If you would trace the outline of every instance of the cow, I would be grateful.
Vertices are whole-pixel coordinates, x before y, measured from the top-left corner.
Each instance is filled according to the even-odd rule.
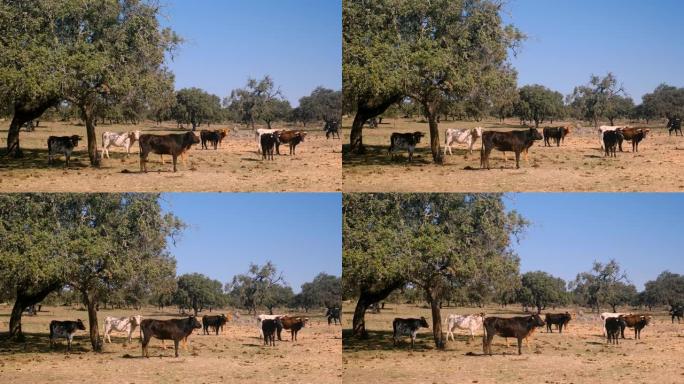
[[[336,135],[338,139],[340,139],[339,130],[340,126],[340,122],[336,120],[330,120],[325,122],[324,129],[326,137],[327,140],[331,135],[333,139],[334,140]]]
[[[282,324],[280,318],[276,318],[274,319],[264,319],[261,323],[261,328],[264,340],[264,345],[268,345],[275,346],[275,337],[276,331],[282,330]]]
[[[395,318],[393,321],[393,341],[395,346],[397,345],[401,336],[410,336],[411,340],[411,348],[414,348],[415,341],[417,333],[420,328],[430,328],[425,318],[421,317],[420,319],[414,318]]]
[[[462,329],[466,329],[470,331],[471,340],[474,340],[474,332],[481,328],[483,323],[485,314],[481,313],[478,315],[465,315],[449,314],[445,320],[445,324],[447,331],[447,341],[449,341],[449,335],[454,342],[455,340],[453,333],[457,328]]]
[[[684,136],[684,134],[682,134],[681,123],[681,118],[677,117],[670,117],[667,124],[668,132],[670,137],[673,131],[674,131],[676,137],[678,131],[680,135]]]
[[[141,172],[147,172],[147,157],[150,152],[162,155],[167,154],[172,156],[173,162],[173,171],[177,172],[177,158],[190,149],[192,145],[200,142],[199,138],[192,132],[187,132],[183,134],[156,135],[146,134],[141,135],[139,140],[140,150],[140,164]]]
[[[616,157],[616,152],[618,144],[621,140],[622,134],[622,130],[616,130],[612,131],[607,131],[603,133],[603,140],[604,144],[603,147],[605,152],[604,157]]]
[[[76,331],[81,330],[86,330],[85,326],[81,320],[77,318],[77,321],[60,321],[54,320],[50,322],[49,327],[49,335],[50,348],[54,347],[57,338],[63,337],[67,339],[67,352],[71,352],[71,346],[74,335]]]
[[[261,136],[268,133],[277,135],[281,130],[277,129],[272,129],[260,128],[255,130],[255,138],[257,146],[257,153],[262,153],[261,142]]]
[[[627,315],[629,314],[623,313],[618,313],[604,312],[600,314],[600,318],[604,323],[605,325],[605,320],[609,319],[610,318],[615,318]],[[607,331],[605,327],[604,328],[604,334],[607,334]]]
[[[559,333],[562,333],[563,326],[567,328],[567,325],[572,318],[572,316],[567,312],[565,313],[559,313],[555,314],[551,313],[547,313],[545,316],[545,321],[547,329],[547,332],[553,333],[552,325],[557,325]]]
[[[605,319],[604,327],[606,334],[607,339],[607,343],[619,344],[619,341],[618,341],[621,329],[625,328],[626,324],[621,314],[620,316],[616,317],[609,317]]]
[[[679,324],[682,317],[684,317],[684,308],[682,307],[674,307],[676,308],[672,308],[669,312],[672,318],[672,323],[674,323],[675,316],[677,319]]]
[[[601,147],[601,149],[605,149],[604,144],[604,134],[605,132],[614,131],[618,129],[628,128],[628,126],[600,126],[598,129],[598,134]]]
[[[108,342],[111,343],[110,335],[112,331],[123,332],[127,334],[127,340],[129,344],[132,339],[132,335],[136,328],[140,326],[143,319],[141,315],[133,315],[135,316],[121,317],[115,317],[107,316],[104,321],[104,343]]]
[[[284,316],[286,315],[271,315],[261,314],[257,316],[256,315],[257,325],[258,329],[259,327],[260,333],[260,337],[263,337],[262,326],[262,322],[265,320],[274,320]]]
[[[524,152],[527,163],[527,156],[528,150],[536,140],[543,140],[541,135],[535,127],[530,129],[505,132],[485,131],[482,137],[481,162],[481,168],[485,168],[490,169],[489,158],[492,150],[496,149],[503,152],[510,151],[515,152],[516,160],[516,168],[520,168],[519,165],[520,154]]]
[[[297,341],[297,334],[301,329],[305,327],[309,319],[304,317],[283,316],[278,318],[282,325],[282,329],[277,330],[278,340],[281,341],[281,330],[283,329],[290,330],[291,334],[291,341]]]
[[[483,348],[484,354],[492,355],[491,348],[492,339],[496,335],[503,337],[516,337],[518,344],[518,354],[521,355],[522,340],[526,338],[532,331],[536,327],[545,326],[544,322],[536,313],[535,315],[514,317],[510,318],[490,317],[485,318],[484,325]]]
[[[472,154],[472,150],[473,146],[477,139],[482,137],[483,127],[477,127],[469,129],[458,129],[452,128],[446,129],[445,134],[445,147],[444,152],[445,156],[448,150],[449,155],[452,155],[451,146],[453,143],[467,144],[469,149],[469,154],[473,155]]]
[[[393,160],[395,155],[394,153],[400,151],[398,150],[407,149],[408,151],[408,161],[411,162],[413,157],[413,153],[417,145],[420,141],[424,134],[417,131],[412,133],[392,133],[390,139],[390,146],[388,152],[392,157]]]
[[[102,149],[103,157],[110,158],[109,153],[109,146],[124,147],[127,153],[125,157],[129,157],[130,153],[130,149],[135,142],[140,139],[140,130],[125,132],[121,133],[111,132],[103,132],[102,137]]]
[[[550,139],[553,139],[557,147],[561,145],[560,144],[564,139],[570,132],[570,127],[545,127],[543,130],[544,146],[551,146]]]
[[[143,336],[142,345],[142,353],[143,357],[149,357],[148,345],[152,337],[162,340],[174,340],[175,357],[179,357],[178,347],[180,341],[186,338],[192,333],[194,329],[198,329],[202,328],[202,324],[193,315],[186,318],[165,320],[148,319],[142,320],[141,327]]]
[[[77,135],[70,136],[50,136],[47,141],[48,151],[48,164],[52,164],[56,155],[63,153],[65,157],[65,169],[69,166],[70,157],[75,147],[77,147],[79,140],[82,140],[82,137]]]
[[[638,145],[641,140],[645,139],[647,135],[650,131],[650,129],[632,128],[623,128],[618,130],[622,134],[618,138],[618,144],[620,152],[623,152],[622,145],[623,140],[632,141],[632,152],[638,152]]]
[[[219,146],[222,141],[227,135],[227,130],[224,129],[220,130],[212,130],[214,131],[206,130],[200,130],[201,149],[208,149],[207,142],[211,143],[214,150],[217,150]]]
[[[336,307],[328,307],[325,316],[326,316],[328,321],[328,325],[330,325],[334,322],[335,326],[339,323],[341,326],[341,309]]]
[[[304,142],[306,136],[306,132],[302,131],[288,131],[284,130],[279,132],[278,139],[275,144],[276,146],[276,154],[280,155],[279,148],[280,144],[289,144],[290,155],[296,155],[296,147],[299,143]]]
[[[226,323],[228,318],[223,314],[219,315],[204,315],[202,318],[203,334],[208,335],[209,333],[209,327],[214,327],[216,335],[219,335],[219,332]]]
[[[265,133],[260,136],[261,144],[260,146],[262,154],[262,160],[274,160],[274,148],[279,143],[278,133]]]
[[[650,315],[632,314],[634,315],[627,315],[621,316],[625,323],[625,326],[621,326],[621,336],[624,340],[624,331],[625,327],[634,328],[635,334],[634,339],[640,339],[640,335],[641,331],[645,326],[649,324],[652,318]]]

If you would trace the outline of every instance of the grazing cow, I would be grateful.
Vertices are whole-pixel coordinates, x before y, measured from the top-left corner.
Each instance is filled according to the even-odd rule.
[[[522,340],[526,338],[532,331],[536,327],[544,326],[545,324],[537,314],[529,316],[524,316],[508,318],[492,317],[487,317],[484,321],[484,327],[483,348],[484,354],[492,355],[491,348],[492,339],[496,335],[503,337],[516,337],[518,344],[518,354],[521,355]]]
[[[417,144],[420,143],[421,138],[424,137],[424,133],[418,131],[411,133],[392,133],[390,140],[390,146],[388,152],[394,158],[394,153],[400,150],[404,149],[408,149],[408,161],[411,162],[412,161],[413,153]]]
[[[396,346],[401,336],[410,336],[411,340],[411,348],[413,348],[415,343],[416,335],[419,329],[423,327],[426,328],[430,328],[425,318],[421,317],[420,319],[414,318],[395,318],[393,321],[393,337],[394,345]]]
[[[260,136],[261,143],[260,147],[262,152],[262,160],[274,160],[274,148],[279,143],[278,133],[265,133]]]
[[[190,149],[192,145],[200,142],[199,138],[192,132],[181,134],[155,135],[147,134],[141,135],[139,140],[140,150],[140,162],[141,172],[147,172],[146,162],[149,152],[162,155],[167,154],[172,156],[173,164],[173,171],[177,172],[177,158]]]
[[[261,140],[261,136],[268,133],[277,135],[281,130],[277,129],[272,129],[260,128],[255,130],[255,138],[257,146],[257,153],[262,153]]]
[[[130,343],[132,339],[132,335],[136,328],[139,327],[143,319],[141,315],[134,315],[136,316],[122,317],[116,317],[106,316],[104,323],[104,341],[111,343],[110,335],[112,331],[123,332],[127,334],[127,341]]]
[[[227,131],[224,129],[220,130],[216,130],[212,131],[208,130],[200,130],[201,149],[208,149],[207,142],[211,143],[214,150],[217,150],[219,146],[222,141],[227,135]]]
[[[622,153],[622,144],[623,140],[632,141],[632,152],[638,152],[638,145],[641,140],[645,139],[647,135],[650,131],[650,129],[632,128],[623,128],[618,130],[622,135],[618,137],[618,143],[619,149]]]
[[[684,136],[684,134],[682,134],[681,123],[681,118],[677,117],[670,117],[672,118],[668,118],[667,129],[668,127],[669,136],[671,136],[671,134],[674,130],[676,137],[678,131],[680,135]]]
[[[110,158],[108,150],[110,146],[122,147],[126,148],[127,155],[125,156],[129,157],[130,153],[130,149],[135,142],[140,139],[140,130],[125,132],[121,133],[111,132],[104,132],[102,135],[102,149],[103,157]]]
[[[684,317],[684,307],[676,307],[672,309],[669,312],[672,318],[672,323],[674,323],[675,316],[677,319],[679,324],[682,317]]]
[[[325,316],[326,316],[328,321],[328,325],[330,325],[334,322],[335,326],[339,323],[341,326],[341,309],[336,307],[328,307]]]
[[[607,339],[607,343],[619,344],[619,341],[618,341],[621,329],[625,328],[626,324],[622,316],[616,317],[609,317],[605,319],[604,328],[606,332]]]
[[[603,147],[605,151],[604,156],[616,157],[616,152],[618,144],[621,140],[622,134],[621,130],[617,130],[613,131],[607,131],[603,133],[603,140],[604,144]]]
[[[634,328],[635,335],[633,339],[640,339],[640,335],[641,331],[644,327],[650,323],[652,316],[647,315],[632,314],[634,315],[627,315],[621,316],[626,325],[621,327],[621,336],[624,340],[624,331],[625,327]]]
[[[330,139],[329,138],[331,135],[334,140],[336,135],[338,139],[340,139],[339,130],[340,126],[340,122],[336,120],[330,120],[325,122],[324,130],[326,135],[326,139]]]
[[[457,328],[462,329],[466,329],[470,331],[471,340],[474,340],[474,332],[480,329],[483,323],[485,314],[482,313],[478,315],[466,315],[449,314],[445,320],[445,324],[447,331],[447,341],[449,341],[449,335],[454,342],[455,340],[453,333]]]
[[[50,348],[54,346],[57,338],[62,337],[67,338],[67,352],[71,352],[71,347],[73,336],[77,330],[86,330],[86,329],[83,323],[79,318],[77,321],[60,321],[54,320],[50,322],[49,327],[50,334],[49,338],[50,344]]]
[[[228,318],[223,314],[220,315],[214,315],[212,316],[208,315],[204,315],[202,318],[203,330],[203,334],[208,335],[209,333],[209,327],[214,327],[216,335],[219,335],[219,332],[226,323]]]
[[[179,357],[178,349],[180,340],[187,338],[194,330],[202,328],[202,324],[193,316],[186,317],[188,318],[164,320],[146,319],[141,322],[141,329],[143,334],[142,347],[142,353],[143,357],[149,357],[148,345],[152,337],[162,340],[174,340],[175,357]]]
[[[547,313],[545,317],[546,326],[547,328],[547,332],[553,333],[552,328],[553,324],[557,325],[559,333],[562,333],[563,326],[567,328],[567,325],[572,318],[570,314],[567,312],[565,313],[561,313],[555,314]]]
[[[628,128],[628,126],[601,126],[598,128],[599,142],[600,140],[601,149],[604,149],[604,134],[605,132],[614,131],[618,129],[621,129]]]
[[[65,168],[67,168],[69,164],[70,157],[75,147],[77,147],[79,140],[82,140],[82,137],[77,135],[73,135],[71,136],[50,136],[47,141],[48,149],[48,164],[52,164],[55,156],[62,153],[65,155]]]
[[[449,155],[452,155],[451,146],[454,143],[467,144],[469,149],[469,153],[472,154],[472,150],[473,146],[477,139],[482,137],[483,127],[477,127],[470,129],[458,129],[450,128],[445,131],[445,146],[444,153],[449,152]]]
[[[297,333],[303,328],[304,328],[309,319],[305,317],[299,317],[283,316],[278,318],[282,325],[282,329],[277,329],[278,336],[278,340],[281,341],[281,330],[283,329],[290,330],[291,334],[291,341],[297,341]]]
[[[275,336],[276,332],[281,330],[283,326],[279,317],[274,319],[264,319],[261,323],[261,328],[264,340],[264,345],[268,345],[275,346]]]
[[[276,154],[280,155],[279,150],[280,144],[289,144],[290,151],[290,155],[296,155],[296,147],[299,143],[304,142],[306,132],[300,131],[286,131],[284,130],[279,132],[278,139],[275,144],[276,146]]]
[[[553,139],[557,147],[561,145],[560,144],[564,139],[570,132],[570,127],[545,127],[543,130],[544,146],[551,146],[550,139]]]
[[[520,154],[524,152],[527,163],[527,152],[536,140],[542,140],[542,137],[536,128],[531,128],[527,130],[523,130],[504,132],[487,131],[483,132],[482,140],[481,159],[481,167],[490,169],[489,158],[492,150],[496,149],[503,152],[510,151],[515,152],[516,160],[516,168],[519,168],[519,164]]]
[[[286,315],[271,315],[261,314],[257,316],[256,317],[257,323],[257,327],[259,328],[261,335],[261,337],[263,337],[262,326],[262,322],[265,320],[274,320],[284,316]]]

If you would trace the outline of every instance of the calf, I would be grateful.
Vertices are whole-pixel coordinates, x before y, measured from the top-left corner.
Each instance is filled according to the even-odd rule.
[[[50,136],[47,141],[48,149],[48,164],[52,164],[54,157],[58,154],[63,153],[65,156],[65,168],[67,168],[69,164],[70,157],[75,147],[77,147],[79,140],[82,140],[82,137],[77,135],[70,136]]]
[[[552,326],[553,324],[557,325],[559,333],[563,333],[562,332],[563,327],[567,327],[567,325],[572,318],[570,314],[568,312],[564,313],[555,314],[547,313],[545,319],[547,331],[552,333]]]
[[[681,123],[681,119],[678,117],[671,117],[673,118],[668,118],[667,128],[668,128],[669,135],[670,137],[673,131],[674,131],[676,136],[678,131],[680,135],[684,136],[684,134],[682,134]]]
[[[305,317],[299,317],[283,316],[279,318],[282,325],[282,329],[290,330],[291,334],[291,341],[297,341],[297,333],[303,328],[304,328],[309,319]],[[281,329],[278,329],[278,340],[281,341]]]
[[[411,348],[413,348],[415,343],[416,336],[419,329],[423,327],[426,328],[430,328],[425,318],[421,317],[420,319],[414,318],[395,318],[393,321],[393,341],[395,346],[398,344],[400,336],[411,336]]]
[[[684,317],[684,308],[682,307],[676,307],[672,309],[669,312],[672,318],[672,323],[674,323],[675,316],[677,319],[679,324],[681,318]]]
[[[570,133],[570,128],[566,127],[545,127],[543,130],[544,146],[551,146],[550,139],[553,139],[557,147],[561,145],[560,144],[564,139],[565,136]]]
[[[188,132],[184,134],[178,134],[158,135],[144,134],[140,136],[139,144],[140,146],[140,162],[141,172],[147,172],[146,162],[149,152],[162,155],[167,154],[172,156],[173,162],[173,171],[177,172],[177,158],[190,149],[193,144],[199,143],[199,139],[193,132]]]
[[[455,340],[453,333],[456,328],[469,330],[471,338],[471,340],[474,340],[474,332],[481,328],[483,323],[485,314],[482,313],[478,315],[466,315],[468,316],[452,314],[448,315],[445,320],[445,324],[447,331],[447,341],[449,341],[449,335],[454,342]]]
[[[86,330],[86,329],[83,323],[79,318],[77,321],[60,321],[54,320],[50,322],[49,327],[50,334],[49,338],[50,344],[50,348],[54,346],[57,338],[62,337],[67,338],[67,352],[71,352],[71,347],[73,336],[77,330]]]
[[[223,314],[220,315],[216,315],[212,316],[208,315],[204,315],[202,318],[203,330],[203,334],[208,335],[209,333],[209,327],[214,327],[216,335],[219,335],[219,332],[226,323],[228,318]]]
[[[296,155],[296,146],[300,143],[304,141],[307,132],[299,131],[280,131],[278,135],[278,139],[275,144],[276,146],[276,154],[280,155],[279,150],[280,144],[289,144],[290,151],[290,155]]]
[[[618,145],[621,152],[623,151],[622,146],[623,140],[632,141],[632,152],[638,152],[638,145],[641,140],[645,139],[650,129],[623,128],[618,130],[622,134],[618,136]]]
[[[136,328],[139,327],[143,319],[141,315],[134,315],[136,316],[122,317],[116,317],[106,316],[104,323],[104,341],[111,343],[110,335],[112,331],[123,332],[127,334],[127,341],[130,343],[132,339],[132,335]]]
[[[217,150],[220,144],[227,134],[227,131],[224,129],[220,130],[216,130],[212,131],[208,130],[204,130],[200,131],[201,149],[208,149],[207,142],[211,143],[214,150]]]
[[[643,315],[635,314],[633,315],[628,315],[622,316],[623,321],[624,319],[625,326],[621,326],[621,336],[624,340],[624,331],[625,327],[635,328],[634,329],[635,334],[634,339],[640,339],[640,335],[641,331],[644,327],[650,323],[652,317],[648,315]]]
[[[341,309],[336,307],[328,307],[325,316],[326,316],[328,321],[328,325],[330,325],[334,321],[335,325],[340,324],[341,326]]]
[[[110,146],[122,147],[126,148],[127,155],[125,156],[129,157],[130,153],[130,149],[133,144],[140,138],[140,130],[128,132],[119,133],[113,132],[103,132],[102,137],[102,149],[103,157],[110,158],[108,150]]]
[[[622,134],[620,130],[613,131],[607,131],[603,133],[603,143],[604,143],[603,147],[605,151],[605,156],[616,157],[616,151],[618,144],[621,140]]]
[[[142,353],[143,357],[149,357],[148,345],[152,337],[162,340],[174,340],[175,357],[179,357],[178,349],[180,340],[187,338],[195,329],[202,328],[202,324],[193,316],[186,317],[188,318],[164,320],[146,319],[142,321],[141,328],[143,336],[142,345]]]
[[[526,338],[532,331],[536,327],[546,325],[538,315],[525,316],[508,318],[493,317],[489,317],[484,320],[484,327],[483,348],[484,354],[492,355],[491,348],[491,341],[495,335],[503,337],[513,337],[517,339],[518,345],[518,354],[521,355],[522,340]]]
[[[420,143],[421,138],[425,136],[423,133],[418,131],[411,133],[392,133],[390,140],[390,146],[388,152],[394,160],[394,153],[400,150],[404,149],[408,149],[408,161],[411,162],[412,161],[413,153],[415,149],[417,144]]]
[[[261,145],[260,146],[262,154],[262,160],[274,160],[274,148],[277,144],[279,140],[277,134],[278,133],[265,133],[260,136]]]
[[[454,143],[467,144],[469,149],[469,153],[472,154],[472,150],[473,146],[477,139],[482,137],[483,127],[477,127],[470,129],[458,129],[450,128],[445,131],[445,146],[444,153],[449,152],[449,155],[452,155],[451,146]]]
[[[524,152],[527,163],[527,150],[533,145],[534,141],[543,139],[537,129],[531,128],[527,130],[503,132],[499,132],[489,131],[483,132],[482,140],[481,161],[481,168],[485,168],[490,169],[489,158],[492,150],[496,149],[503,152],[510,151],[515,152],[516,160],[516,168],[519,168],[520,153]]]
[[[605,328],[607,339],[607,343],[619,344],[619,341],[618,341],[621,329],[623,329],[626,325],[624,320],[622,316],[616,317],[610,317],[605,319]]]
[[[261,328],[264,340],[264,345],[268,345],[275,346],[275,335],[277,331],[281,330],[283,326],[279,317],[275,319],[264,319],[261,323]]]

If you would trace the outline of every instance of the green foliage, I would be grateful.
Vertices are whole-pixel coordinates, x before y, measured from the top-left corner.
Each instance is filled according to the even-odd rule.
[[[522,274],[521,287],[518,292],[518,301],[524,305],[532,305],[536,307],[538,313],[550,305],[564,305],[568,300],[568,296],[566,290],[566,283],[562,278],[558,278],[542,271],[534,271]]]
[[[520,88],[518,100],[514,107],[515,114],[523,121],[533,121],[536,127],[548,120],[560,117],[562,116],[564,107],[562,94],[551,90],[541,85],[528,85]]]
[[[290,287],[285,284],[282,274],[278,272],[274,264],[270,261],[262,266],[251,264],[247,273],[234,276],[232,282],[226,284],[225,289],[232,301],[235,305],[246,309],[251,313],[256,313],[257,308],[264,306],[269,309],[272,315],[273,308],[291,303],[294,296]]]
[[[684,117],[684,88],[679,88],[665,84],[660,84],[654,91],[643,96],[643,108],[655,117]]]
[[[628,115],[631,107],[626,107],[629,103],[633,106],[633,102],[624,95],[623,87],[618,85],[617,79],[612,73],[608,73],[604,78],[592,74],[589,84],[581,86],[575,87],[572,94],[568,96],[568,101],[576,116],[592,122],[597,128],[599,119],[603,118],[610,119],[611,126],[613,123],[613,119],[617,117],[624,117]]]
[[[619,264],[615,260],[611,260],[605,264],[598,262],[594,262],[592,270],[578,274],[575,280],[569,284],[575,296],[575,300],[581,304],[589,306],[600,312],[601,304],[607,304],[611,306],[614,313],[617,306],[630,303],[633,299],[633,295],[636,295],[636,288],[631,292],[633,287],[627,287],[628,283],[627,276],[622,270]],[[626,288],[630,290],[629,294],[624,292]]]
[[[177,280],[177,289],[173,296],[173,303],[177,305],[182,309],[193,309],[195,317],[201,311],[206,308],[220,307],[226,304],[226,299],[222,289],[222,283],[217,280],[213,280],[203,274],[197,273],[192,273],[179,276]]]
[[[291,107],[288,101],[284,99],[280,90],[275,88],[275,84],[271,77],[267,75],[263,79],[259,80],[249,78],[245,88],[232,89],[230,97],[223,100],[224,107],[227,107],[233,117],[244,123],[250,124],[254,130],[254,124],[258,121],[264,121],[270,129],[272,122],[279,120],[284,120],[290,117]]]
[[[684,275],[674,273],[667,271],[663,271],[655,280],[649,281],[645,284],[645,289],[642,297],[644,300],[644,304],[653,306],[659,304],[664,304],[668,305],[672,308],[679,306],[684,305]]]
[[[322,87],[318,87],[312,91],[310,95],[300,98],[297,110],[297,116],[296,120],[306,123],[312,121],[328,121],[341,119],[342,99],[342,95],[341,91],[336,91]]]
[[[185,88],[176,92],[176,103],[171,112],[174,119],[180,124],[191,124],[193,132],[201,123],[209,123],[221,120],[222,111],[219,97],[208,93],[201,89],[193,87],[194,88]]]
[[[339,308],[341,304],[342,291],[341,278],[324,273],[320,273],[310,282],[304,283],[301,287],[301,293],[294,298],[296,304],[306,309],[335,306]]]

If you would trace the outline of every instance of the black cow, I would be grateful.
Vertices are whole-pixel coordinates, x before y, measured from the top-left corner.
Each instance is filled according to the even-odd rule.
[[[213,131],[207,130],[200,131],[201,149],[208,149],[207,142],[211,143],[214,150],[217,150],[219,143],[225,138],[227,134],[226,130],[215,130]]]
[[[421,317],[420,319],[414,318],[395,318],[393,321],[393,337],[394,345],[396,346],[401,336],[411,336],[411,348],[413,348],[415,343],[416,335],[418,331],[421,327],[430,328],[425,318]]]
[[[339,130],[340,126],[340,122],[336,120],[330,120],[325,122],[324,129],[326,135],[326,139],[330,139],[329,138],[331,135],[334,140],[336,135],[338,139],[340,139]]]
[[[561,141],[563,141],[565,136],[569,133],[569,128],[563,127],[545,127],[543,130],[544,146],[551,146],[550,139],[553,139],[556,146],[560,146]]]
[[[274,319],[266,319],[262,321],[262,330],[264,337],[264,345],[268,345],[275,346],[276,331],[282,330],[282,324],[280,318]]]
[[[668,118],[667,128],[670,136],[673,131],[674,131],[676,136],[678,131],[680,135],[684,136],[684,134],[682,134],[681,123],[681,118],[677,117],[670,117],[672,118]]]
[[[336,307],[328,307],[325,316],[326,316],[328,321],[328,325],[332,325],[330,324],[334,322],[337,326],[338,323],[341,324],[341,309]]]
[[[672,317],[672,323],[674,323],[675,316],[677,319],[679,324],[682,317],[684,317],[684,307],[676,307],[672,309],[669,312]]]
[[[550,313],[546,314],[545,319],[547,331],[552,333],[552,325],[557,325],[559,333],[562,333],[562,328],[567,326],[568,322],[572,319],[571,315],[567,312],[565,313],[552,314]]]
[[[57,338],[62,337],[67,338],[67,352],[71,351],[71,346],[73,338],[74,333],[78,330],[84,330],[86,329],[83,323],[79,318],[77,321],[59,321],[55,320],[51,321],[49,325],[50,336],[50,347],[54,346]]]
[[[411,162],[412,161],[413,153],[417,144],[420,143],[421,138],[425,136],[423,133],[418,131],[411,133],[392,133],[390,140],[390,146],[388,152],[394,160],[394,152],[396,152],[403,149],[407,149],[409,154],[408,157],[408,161]]]
[[[530,334],[535,327],[540,327],[546,325],[538,315],[532,315],[530,316],[524,316],[508,318],[492,317],[487,317],[484,321],[484,325],[483,348],[484,354],[492,355],[491,348],[491,343],[494,336],[497,335],[505,338],[512,337],[516,338],[518,343],[518,354],[521,354],[522,341]]]
[[[142,346],[142,353],[143,357],[149,357],[148,345],[152,337],[162,340],[174,340],[175,357],[179,357],[178,348],[180,340],[187,338],[192,333],[194,329],[198,329],[202,328],[202,324],[193,316],[186,317],[188,318],[164,320],[146,319],[141,322],[141,330],[143,335]]]
[[[482,138],[481,161],[481,168],[486,168],[490,170],[489,157],[493,148],[503,152],[514,151],[516,158],[516,168],[519,168],[519,164],[520,154],[524,152],[527,162],[527,151],[533,144],[537,140],[543,140],[541,135],[535,127],[530,129],[505,132],[485,131]]]
[[[204,315],[202,318],[203,330],[203,334],[209,335],[209,327],[213,327],[215,329],[216,335],[219,335],[219,330],[226,324],[227,320],[226,316],[223,314],[217,315],[212,316],[208,315]]]
[[[605,131],[603,134],[603,139],[605,152],[605,156],[616,157],[616,152],[619,142],[624,139],[624,138],[620,129],[612,131]]]
[[[149,152],[162,155],[167,154],[172,156],[173,162],[173,171],[177,172],[177,160],[178,156],[182,156],[186,151],[190,149],[192,145],[200,142],[199,138],[192,132],[188,132],[184,134],[155,135],[147,134],[140,135],[139,143],[140,149],[140,162],[141,172],[147,172],[146,162]]]
[[[50,136],[47,141],[48,149],[48,164],[52,164],[55,156],[62,153],[65,155],[65,168],[67,168],[69,164],[70,157],[75,147],[77,147],[79,140],[82,140],[82,137],[77,135],[73,135],[71,136]]]
[[[607,343],[619,344],[618,340],[622,329],[626,328],[626,324],[622,316],[617,317],[613,317],[605,319],[605,326],[607,337]]]
[[[265,133],[261,135],[260,139],[262,154],[262,160],[274,160],[274,149],[279,140],[277,133]]]

